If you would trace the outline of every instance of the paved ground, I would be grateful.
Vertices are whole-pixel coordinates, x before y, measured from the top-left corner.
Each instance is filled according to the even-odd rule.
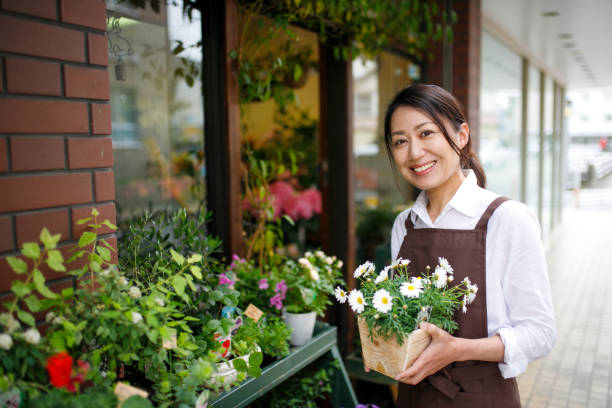
[[[578,195],[579,208],[575,208],[572,192],[566,195],[567,208],[564,212],[563,222],[555,232],[548,247],[547,257],[558,329],[558,342],[552,353],[547,357],[531,364],[526,372],[518,378],[523,406],[531,408],[544,407],[612,407],[612,175],[601,181],[594,189],[582,189]]]

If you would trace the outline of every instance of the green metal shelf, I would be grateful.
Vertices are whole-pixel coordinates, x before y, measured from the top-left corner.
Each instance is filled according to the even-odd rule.
[[[311,363],[319,359],[338,360],[340,365],[332,381],[332,391],[330,397],[333,407],[354,408],[357,404],[357,400],[337,346],[337,331],[336,327],[317,321],[313,338],[307,343],[292,350],[290,355],[263,368],[261,377],[248,379],[230,390],[221,394],[209,405],[214,408],[241,408],[254,401],[261,396],[304,368]]]

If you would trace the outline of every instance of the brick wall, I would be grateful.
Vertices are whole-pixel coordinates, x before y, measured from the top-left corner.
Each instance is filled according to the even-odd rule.
[[[53,233],[62,233],[61,248],[66,253],[82,230],[75,222],[90,213],[92,207],[98,208],[102,216],[115,222],[113,159],[109,97],[110,97],[106,32],[105,0],[0,0],[0,297],[7,295],[11,281],[17,278],[9,269],[4,257],[17,254],[22,243],[37,240],[41,227],[46,226]],[[60,288],[72,284],[64,275],[45,270],[50,286]],[[104,233],[110,242],[117,243],[107,229]]]

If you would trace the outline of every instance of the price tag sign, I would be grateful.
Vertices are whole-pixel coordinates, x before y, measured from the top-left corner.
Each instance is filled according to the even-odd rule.
[[[247,308],[244,313],[247,316],[256,322],[263,316],[263,312],[255,306],[253,304],[249,304]]]
[[[144,398],[148,398],[148,393],[145,391],[122,382],[117,382],[114,391],[116,395],[120,402],[119,407],[120,407],[122,402],[128,398],[134,395],[140,396]]]

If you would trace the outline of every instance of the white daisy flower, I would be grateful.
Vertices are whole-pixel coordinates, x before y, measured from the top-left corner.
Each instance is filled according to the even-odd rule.
[[[409,281],[411,282],[403,282],[400,286],[400,293],[404,296],[408,297],[409,298],[418,298],[422,292],[422,288],[415,285],[413,281]]]
[[[132,320],[135,325],[141,321],[142,321],[143,317],[140,313],[136,312],[132,312],[131,315]]]
[[[141,291],[137,286],[133,286],[129,289],[128,294],[129,296],[136,299],[141,297]]]
[[[338,269],[342,268],[343,264],[343,261],[339,260],[336,262],[336,266]]]
[[[40,334],[37,329],[33,328],[31,328],[24,332],[24,337],[27,342],[35,345],[39,343],[41,338]]]
[[[442,257],[439,257],[438,260],[439,266],[440,266],[445,269],[445,271],[449,274],[453,274],[454,270],[446,258]]]
[[[318,271],[314,268],[309,268],[310,276],[314,281],[318,281],[319,280],[319,276]]]
[[[335,290],[335,296],[338,301],[338,302],[342,304],[346,302],[347,298],[347,296],[346,292],[342,288],[338,286]]]
[[[388,279],[388,272],[390,268],[390,266],[386,266],[381,272],[375,280],[375,284],[378,284]]]
[[[433,274],[434,284],[435,287],[440,289],[447,285],[447,274],[445,269],[439,266],[437,266]]]
[[[322,251],[318,250],[316,251],[314,252],[316,253],[314,253],[316,257],[321,258],[327,257],[326,256]]]
[[[382,312],[380,313],[385,313],[389,312],[392,308],[392,301],[393,299],[388,291],[384,289],[380,289],[375,292],[373,299],[373,304],[377,311]]]
[[[468,287],[467,302],[469,304],[471,304],[474,300],[476,296],[478,289],[477,285],[475,284],[469,284]]]
[[[13,344],[13,341],[11,336],[7,333],[4,333],[0,334],[0,348],[4,349],[5,350],[10,350]]]
[[[375,267],[374,264],[369,261],[366,261],[366,262],[359,266],[357,268],[354,273],[354,278],[358,278],[362,276],[366,276],[375,271]]]
[[[466,305],[467,299],[465,295],[464,296],[461,303],[462,309],[462,311],[464,314],[467,313],[467,309]]]
[[[362,313],[365,307],[366,303],[362,293],[360,290],[354,289],[349,294],[348,301],[353,311],[359,314]]]
[[[401,258],[397,258],[391,265],[392,268],[394,269],[398,267],[406,267],[409,265],[411,261],[408,259]]]

